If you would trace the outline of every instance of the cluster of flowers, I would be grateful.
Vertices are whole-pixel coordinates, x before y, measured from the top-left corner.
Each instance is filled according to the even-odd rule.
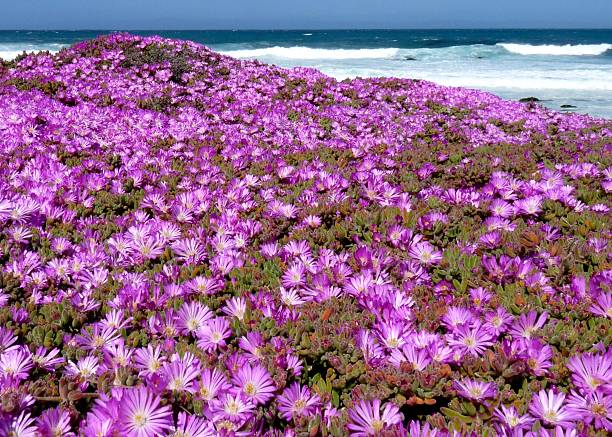
[[[471,90],[442,87],[423,81],[372,78],[338,82],[312,69],[286,69],[221,56],[193,42],[115,34],[77,44],[59,53],[28,55],[0,65],[0,406],[0,436],[316,436],[476,436],[602,436],[612,432],[612,290],[610,193],[612,189],[612,123],[576,114],[561,114]]]

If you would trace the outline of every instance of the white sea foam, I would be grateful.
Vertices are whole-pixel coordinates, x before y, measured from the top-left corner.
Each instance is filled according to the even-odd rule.
[[[52,53],[56,53],[66,45],[57,43],[52,43],[41,45],[34,44],[28,43],[23,44],[15,43],[10,43],[8,44],[0,44],[0,58],[7,60],[11,60],[24,52],[30,53],[34,53],[42,51],[48,51]]]
[[[527,55],[577,56],[583,56],[588,55],[595,56],[604,54],[607,50],[612,50],[612,44],[608,44],[604,43],[600,44],[569,45],[535,45],[525,44],[499,43],[497,45],[514,54]]]
[[[299,60],[307,60],[328,59],[332,60],[355,59],[386,59],[395,57],[399,52],[398,48],[357,49],[322,49],[298,46],[292,47],[280,47],[276,46],[267,48],[255,49],[233,50],[221,52],[228,55],[239,58],[266,58],[270,57]]]

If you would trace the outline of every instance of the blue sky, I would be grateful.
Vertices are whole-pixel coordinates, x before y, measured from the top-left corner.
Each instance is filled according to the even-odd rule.
[[[303,1],[285,0],[57,0],[16,0],[1,2],[0,29],[255,29],[366,28],[408,28],[541,27],[612,28],[612,0],[309,0]]]

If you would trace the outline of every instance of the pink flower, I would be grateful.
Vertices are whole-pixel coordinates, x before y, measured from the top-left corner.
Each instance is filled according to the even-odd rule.
[[[159,435],[172,428],[172,412],[169,406],[160,406],[161,399],[157,397],[145,388],[141,388],[127,389],[123,391],[123,395],[121,399],[119,411],[119,421],[129,436],[140,437],[147,437],[153,435]]]
[[[401,423],[403,416],[396,405],[390,402],[385,403],[381,413],[381,402],[378,398],[371,401],[358,401],[349,411],[349,422],[347,426],[351,436],[358,437],[366,437],[375,436],[384,430]]]
[[[315,414],[321,406],[321,402],[319,396],[312,393],[308,387],[301,386],[298,382],[294,382],[290,387],[286,388],[283,392],[277,399],[278,405],[278,409],[282,417],[289,421],[296,418],[309,417]]]

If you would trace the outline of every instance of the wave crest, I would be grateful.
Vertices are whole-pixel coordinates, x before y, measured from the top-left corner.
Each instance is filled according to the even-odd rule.
[[[394,58],[399,52],[399,48],[356,49],[322,49],[298,46],[290,47],[282,47],[276,46],[274,47],[255,49],[248,49],[224,51],[220,52],[227,55],[238,58],[272,57],[290,59],[310,60],[321,59],[363,59]]]
[[[589,55],[594,56],[601,55],[612,49],[612,44],[604,44],[566,45],[535,45],[525,44],[503,43],[499,43],[495,45],[503,48],[509,52],[522,55],[534,55],[575,56],[584,56]]]

